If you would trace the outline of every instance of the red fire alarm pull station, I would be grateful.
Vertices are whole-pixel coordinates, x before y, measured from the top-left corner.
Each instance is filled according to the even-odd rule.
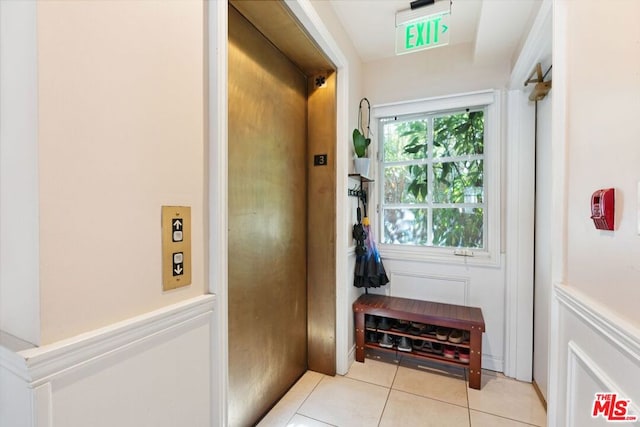
[[[614,230],[615,197],[615,191],[613,187],[608,189],[601,189],[594,192],[591,197],[591,209],[592,217],[596,229],[607,230]]]

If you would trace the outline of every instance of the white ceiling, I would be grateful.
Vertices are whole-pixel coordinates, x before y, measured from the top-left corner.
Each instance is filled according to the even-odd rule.
[[[449,45],[473,44],[474,62],[513,61],[515,53],[528,33],[542,0],[453,0],[449,24],[450,38]],[[329,0],[364,63],[395,56],[395,12],[410,9],[410,0]],[[419,54],[428,55],[428,50]],[[434,49],[448,49],[446,46]]]

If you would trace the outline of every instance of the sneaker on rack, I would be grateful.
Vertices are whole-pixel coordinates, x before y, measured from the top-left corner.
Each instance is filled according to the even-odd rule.
[[[375,343],[379,342],[378,341],[378,333],[374,331],[367,331],[366,338],[366,342]]]
[[[412,344],[411,340],[407,337],[403,336],[403,338],[402,336],[398,345],[398,350],[405,352],[411,352],[412,348]]]
[[[426,325],[420,323],[412,322],[410,327],[408,331],[410,334],[415,335],[417,336],[422,334],[426,327]]]
[[[458,355],[460,362],[467,363],[469,363],[470,359],[470,350],[465,348],[461,348],[459,349],[458,350]]]
[[[422,350],[425,343],[423,340],[419,339],[415,339],[413,340],[413,344],[412,346],[414,350]]]
[[[434,343],[433,343],[429,341],[424,341],[423,345],[421,350],[424,352],[428,352],[429,353],[434,352],[433,347]],[[437,345],[439,345],[438,343]]]
[[[389,319],[390,318],[382,317],[378,324],[378,329],[383,330],[389,330],[391,327],[391,323]]]
[[[453,329],[449,335],[448,340],[448,341],[454,343],[462,343],[463,339],[463,334],[461,330],[455,329],[454,330]]]
[[[395,320],[397,321],[393,324],[392,329],[398,331],[402,332],[406,332],[409,328],[411,324],[407,321],[403,320]]]
[[[385,333],[384,333],[379,343],[380,347],[387,348],[392,348],[394,344],[393,341],[393,340],[389,334]]]
[[[441,343],[431,342],[431,352],[438,355],[442,355],[443,351],[443,346]]]
[[[365,315],[365,327],[368,329],[376,329],[378,321],[377,323],[377,321],[376,316],[370,315]]]
[[[438,340],[443,341],[447,341],[449,336],[450,330],[450,329],[442,327],[436,329],[436,336]]]
[[[425,330],[421,333],[424,335],[435,335],[436,333],[436,326],[434,325],[428,324],[425,326]]]
[[[446,345],[444,347],[444,356],[445,358],[454,359],[455,357],[455,351],[456,351],[454,346]]]

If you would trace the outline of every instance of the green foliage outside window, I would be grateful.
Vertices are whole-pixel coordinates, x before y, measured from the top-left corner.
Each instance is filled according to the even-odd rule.
[[[483,248],[485,214],[484,201],[484,110],[477,110],[382,120],[384,193],[383,198],[383,243],[448,247]]]

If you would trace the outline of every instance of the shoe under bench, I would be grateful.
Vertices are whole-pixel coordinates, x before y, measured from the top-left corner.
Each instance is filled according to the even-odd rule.
[[[469,387],[480,390],[481,385],[482,334],[485,330],[485,325],[481,309],[477,307],[472,307],[372,294],[363,294],[352,304],[355,318],[356,361],[364,363],[365,355],[365,348],[381,348],[376,345],[365,341],[365,315],[370,315],[442,327],[462,330],[469,332],[469,342],[462,344],[452,344],[455,346],[469,348],[469,363],[442,357],[434,354],[419,353],[414,351],[408,353],[415,357],[432,360],[438,362],[463,367],[469,371]],[[405,335],[413,339],[431,340],[429,337]],[[404,335],[392,332],[396,335]]]

